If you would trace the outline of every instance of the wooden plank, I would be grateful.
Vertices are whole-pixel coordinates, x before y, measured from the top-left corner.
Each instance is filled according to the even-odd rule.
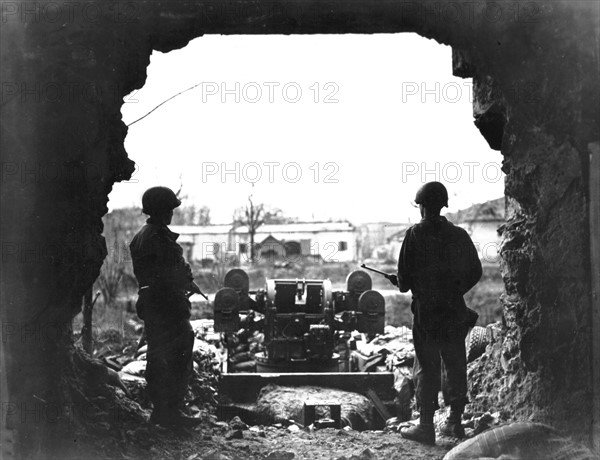
[[[373,373],[336,373],[245,373],[223,374],[219,386],[221,395],[225,395],[235,402],[248,402],[255,401],[261,389],[270,384],[285,386],[317,386],[327,388],[332,388],[362,394],[366,396],[366,392],[371,389],[381,398],[385,400],[391,400],[394,396],[393,384],[394,380],[393,374],[389,372]]]
[[[367,395],[374,405],[377,411],[385,423],[389,419],[391,418],[391,415],[381,400],[375,392],[371,389],[367,390]]]
[[[591,272],[592,292],[592,371],[593,399],[592,442],[595,452],[600,454],[600,141],[588,145],[590,153],[590,175],[589,179],[590,195],[589,204],[590,226]]]

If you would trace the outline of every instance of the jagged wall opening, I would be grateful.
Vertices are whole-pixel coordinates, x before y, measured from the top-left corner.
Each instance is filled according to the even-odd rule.
[[[592,314],[589,200],[590,152],[600,139],[598,105],[598,5],[590,2],[496,3],[323,1],[247,2],[197,2],[106,2],[38,4],[33,10],[25,4],[5,3],[2,9],[2,227],[2,371],[9,381],[2,394],[3,424],[18,433],[19,449],[31,456],[57,448],[56,418],[49,419],[48,408],[65,406],[60,374],[70,368],[71,318],[79,311],[82,295],[97,276],[106,252],[101,220],[113,182],[129,178],[134,168],[123,147],[126,129],[119,117],[123,97],[143,85],[151,50],[167,51],[183,46],[191,39],[204,34],[415,32],[455,48],[455,73],[474,78],[476,123],[492,147],[502,149],[510,211],[502,257],[506,287],[504,339],[481,365],[490,379],[478,390],[480,405],[502,405],[517,417],[545,421],[590,444],[593,418],[592,335]]]
[[[423,180],[442,180],[448,184],[451,196],[449,212],[503,196],[504,182],[500,152],[492,150],[473,123],[471,80],[452,75],[452,48],[412,33],[398,34],[263,35],[205,36],[193,40],[183,48],[167,53],[153,52],[144,87],[127,96],[121,111],[128,130],[125,145],[129,158],[137,163],[132,179],[115,185],[110,195],[109,209],[137,206],[145,189],[159,183],[181,191],[185,205],[208,206],[212,223],[229,224],[233,212],[251,192],[254,200],[282,210],[287,219],[310,220],[346,219],[355,224],[393,219],[418,220],[420,211],[409,203]],[[392,206],[360,206],[372,194],[397,197]],[[372,243],[349,248],[342,258],[357,251],[364,257],[371,257]],[[202,250],[206,242],[190,248],[190,256],[211,258],[210,251]],[[320,253],[326,261],[337,258],[315,241],[311,251]],[[236,260],[235,246],[221,242]],[[289,173],[289,161],[296,165],[297,177]],[[488,251],[488,261],[499,262],[494,251]],[[491,238],[476,242],[480,250]],[[265,165],[276,160],[278,164],[269,169]]]

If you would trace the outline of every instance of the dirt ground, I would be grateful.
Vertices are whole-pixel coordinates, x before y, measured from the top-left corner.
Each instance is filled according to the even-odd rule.
[[[255,427],[250,430],[236,431],[223,423],[210,423],[194,429],[181,430],[177,432],[152,425],[138,428],[137,444],[127,449],[122,458],[127,459],[223,460],[262,459],[275,460],[342,460],[401,459],[405,460],[428,459],[441,459],[456,443],[446,438],[438,439],[436,446],[428,446],[403,439],[399,433],[379,431],[349,431],[330,428],[309,432],[303,429],[292,432],[286,427]]]
[[[428,446],[403,439],[396,431],[369,431],[339,430],[330,428],[318,430],[291,429],[281,426],[252,427],[237,431],[225,422],[217,422],[215,415],[215,401],[211,400],[208,389],[216,388],[215,376],[208,372],[194,390],[197,396],[206,394],[207,398],[200,398],[204,421],[200,428],[175,431],[138,421],[110,427],[111,435],[104,437],[93,426],[87,443],[81,437],[82,445],[74,458],[89,459],[149,459],[216,460],[258,459],[278,460],[305,459],[309,460],[440,459],[458,442],[448,438],[439,437],[435,446]],[[98,305],[94,312],[95,350],[94,357],[98,359],[112,358],[121,365],[129,361],[139,339],[142,325],[128,304],[124,302],[114,306]],[[146,418],[149,414],[145,394],[130,382],[126,382],[136,402],[142,405],[133,411]],[[343,284],[349,266],[327,267],[329,272],[324,274]],[[409,303],[405,305],[395,305],[397,310],[410,315]],[[374,277],[374,288],[388,288],[381,279]],[[501,277],[494,271],[487,277],[495,283]],[[79,316],[74,323],[76,338],[81,327]],[[482,307],[492,303],[483,301]],[[121,363],[118,359],[128,357]]]

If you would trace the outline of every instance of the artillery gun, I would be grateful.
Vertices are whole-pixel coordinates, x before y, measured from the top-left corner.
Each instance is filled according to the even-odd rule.
[[[293,387],[312,386],[335,389],[362,394],[372,400],[381,416],[381,428],[389,416],[386,407],[393,407],[394,390],[393,386],[394,378],[392,372],[352,372],[349,363],[352,333],[356,331],[371,337],[384,332],[385,314],[385,300],[382,294],[372,289],[372,281],[368,273],[361,270],[350,273],[346,278],[346,290],[334,290],[329,280],[301,279],[267,279],[262,289],[250,290],[248,275],[242,269],[232,269],[225,275],[224,286],[214,296],[214,331],[221,334],[225,340],[258,334],[264,334],[263,350],[254,354],[251,362],[253,373],[246,366],[242,372],[231,372],[228,365],[220,380],[221,403],[218,408],[219,419],[227,420],[236,415],[251,423],[271,423],[258,415],[256,401],[263,388],[269,385]],[[328,401],[331,413],[339,428],[341,401]],[[306,401],[303,413],[305,427],[312,422],[311,414],[315,403]],[[229,351],[242,345],[232,346],[228,343]]]
[[[261,373],[302,372],[340,372],[340,367],[347,369],[335,349],[338,344],[348,339],[350,331],[357,331],[370,336],[383,333],[385,317],[385,298],[378,292],[373,290],[370,276],[365,271],[353,271],[346,279],[346,290],[334,291],[330,280],[294,279],[267,279],[263,289],[250,291],[248,275],[242,269],[233,269],[226,274],[224,287],[217,292],[214,303],[214,332],[235,333],[242,329],[250,332],[258,330],[264,333],[265,351],[255,354],[256,370]]]

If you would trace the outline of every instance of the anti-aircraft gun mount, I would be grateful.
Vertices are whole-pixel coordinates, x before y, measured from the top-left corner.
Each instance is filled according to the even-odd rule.
[[[248,276],[242,269],[233,269],[226,274],[223,287],[216,294],[214,301],[214,331],[223,334],[224,338],[255,333],[264,334],[264,350],[254,354],[255,372],[223,373],[220,384],[220,394],[228,403],[219,406],[220,419],[227,419],[235,415],[247,420],[264,424],[270,421],[254,419],[254,404],[261,389],[270,384],[289,386],[312,385],[360,393],[372,399],[384,422],[385,406],[393,405],[394,392],[393,388],[394,378],[391,372],[349,372],[348,359],[350,353],[348,340],[353,330],[372,336],[383,333],[385,321],[385,298],[372,288],[372,280],[367,272],[359,270],[348,274],[345,290],[334,290],[329,280],[299,279],[267,279],[262,289],[251,290]]]
[[[255,354],[257,372],[338,372],[340,368],[340,355],[334,351],[336,345],[348,336],[344,332],[357,331],[372,336],[384,332],[385,310],[385,299],[380,293],[371,289],[372,283],[370,276],[365,271],[354,271],[346,279],[346,291],[334,291],[330,280],[290,279],[267,279],[265,288],[253,291],[249,290],[249,276],[242,269],[233,269],[226,274],[224,287],[217,292],[214,303],[214,332],[234,333],[242,329],[249,331],[260,331],[264,333],[265,351]]]

